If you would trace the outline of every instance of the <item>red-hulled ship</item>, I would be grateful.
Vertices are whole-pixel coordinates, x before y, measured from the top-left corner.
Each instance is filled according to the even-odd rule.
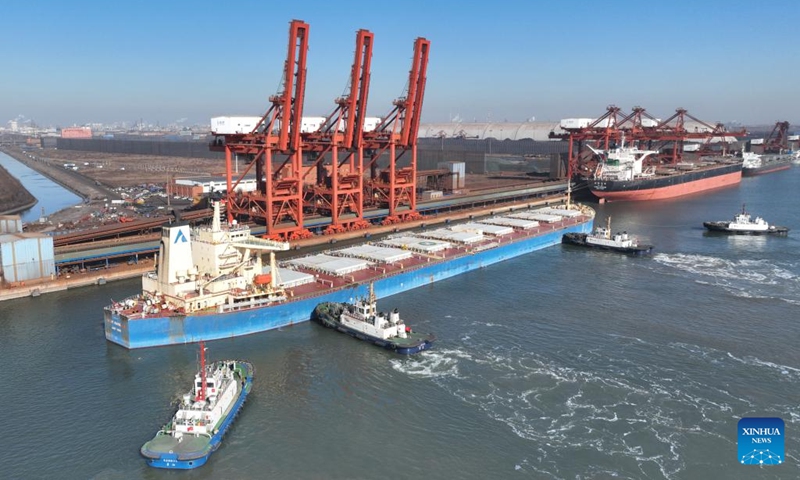
[[[737,184],[742,180],[742,161],[725,157],[713,158],[705,158],[702,162],[692,163],[680,163],[669,168],[645,167],[645,160],[650,156],[659,152],[651,150],[641,150],[636,147],[626,147],[623,140],[622,146],[605,152],[593,149],[602,159],[593,176],[588,182],[590,191],[602,201],[635,201],[667,199],[696,193]]]

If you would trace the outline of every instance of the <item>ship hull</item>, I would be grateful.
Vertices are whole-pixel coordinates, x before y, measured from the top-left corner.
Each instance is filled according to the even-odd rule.
[[[431,334],[421,334],[413,332],[408,334],[406,338],[393,338],[387,339],[379,338],[353,328],[348,327],[339,321],[337,317],[348,304],[338,304],[322,303],[316,307],[311,317],[322,325],[360,340],[372,343],[378,346],[399,354],[409,355],[431,348],[433,341],[435,341],[435,336]]]
[[[742,177],[748,177],[760,175],[789,169],[792,165],[790,158],[785,160],[781,160],[768,163],[759,167],[751,168],[743,168],[742,173]]]
[[[104,310],[105,335],[108,340],[130,349],[180,344],[234,337],[266,331],[310,320],[312,313],[317,305],[322,302],[348,303],[356,298],[368,295],[369,281],[373,283],[375,294],[382,298],[423,286],[560,243],[562,234],[566,232],[592,232],[593,218],[582,222],[499,246],[442,261],[431,262],[420,267],[388,276],[377,276],[358,283],[332,290],[323,291],[321,294],[256,308],[222,313],[211,313],[157,317],[132,318],[108,308]]]
[[[587,240],[588,235],[584,233],[568,233],[563,235],[562,240],[563,244],[568,245],[607,251],[611,251],[626,254],[641,255],[652,253],[653,245],[642,245],[627,247],[621,247],[604,245],[593,243],[589,243]]]
[[[703,225],[710,233],[718,233],[740,235],[787,235],[789,230],[787,227],[779,226],[772,226],[768,229],[764,230],[748,229],[733,229],[729,228],[729,222],[704,222]]]
[[[734,185],[740,183],[742,175],[742,166],[739,162],[738,163],[663,176],[628,181],[606,180],[589,180],[589,188],[592,193],[603,201],[637,201],[660,200],[684,196]]]
[[[380,339],[348,327],[339,323],[333,328],[338,331],[346,334],[360,340],[370,342],[378,346],[395,352],[399,354],[413,354],[431,348],[432,342],[426,339],[407,346],[399,346],[390,340]]]

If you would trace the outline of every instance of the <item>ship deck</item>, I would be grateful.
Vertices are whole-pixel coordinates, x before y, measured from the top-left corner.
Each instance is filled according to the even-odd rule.
[[[586,222],[587,217],[583,215],[578,217],[566,218],[556,222],[540,225],[527,230],[516,229],[510,234],[494,237],[486,236],[480,241],[470,244],[458,244],[452,243],[450,247],[435,253],[429,253],[414,252],[410,258],[389,263],[376,264],[372,263],[368,268],[343,275],[335,275],[306,268],[295,268],[296,270],[315,275],[317,281],[287,289],[287,296],[291,298],[302,297],[311,297],[322,294],[332,289],[344,288],[353,284],[364,284],[403,271],[407,271],[422,267],[432,262],[438,262],[473,253],[482,250],[518,241],[524,238],[534,237],[570,226]]]
[[[401,260],[386,262],[365,260],[366,267],[342,274],[335,274],[322,269],[291,264],[292,260],[303,257],[288,258],[280,262],[282,267],[288,266],[293,270],[313,277],[314,281],[285,288],[287,301],[321,296],[331,291],[361,285],[400,273],[424,267],[433,263],[440,263],[456,258],[542,235],[584,223],[592,218],[589,213],[584,213],[572,217],[565,216],[556,221],[540,222],[537,226],[522,228],[509,228],[509,233],[502,235],[473,234],[478,240],[471,243],[463,243],[453,240],[444,240],[428,236],[432,232],[424,230],[414,233],[404,232],[383,239],[365,243],[400,249],[394,246],[383,243],[392,238],[409,237],[427,240],[432,243],[447,244],[446,248],[433,252],[424,252],[415,250],[411,247],[401,249],[412,252],[410,256]],[[163,317],[171,311],[164,310],[142,315],[142,306],[138,304],[128,309],[119,304],[117,311],[133,321],[138,318]],[[310,257],[326,255],[335,257],[341,249],[332,249],[324,252],[305,256]],[[500,216],[510,218],[523,212],[535,212],[540,209],[522,209]],[[216,310],[210,309],[206,311],[194,311],[192,315],[214,314]],[[470,220],[473,225],[482,219]],[[460,231],[462,237],[469,236]]]

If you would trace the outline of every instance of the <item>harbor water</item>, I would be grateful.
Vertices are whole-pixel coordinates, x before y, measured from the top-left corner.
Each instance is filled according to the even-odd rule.
[[[81,203],[81,197],[68,190],[8,155],[0,151],[0,166],[4,167],[10,174],[20,180],[23,185],[38,201],[33,207],[19,213],[24,223],[37,221],[42,216],[42,212],[47,215],[72,206]]]
[[[624,230],[656,246],[652,257],[632,257],[559,245],[378,301],[383,311],[396,307],[412,327],[438,335],[433,349],[411,357],[399,356],[309,322],[274,331],[207,343],[210,359],[243,358],[255,363],[254,389],[234,427],[206,465],[186,478],[367,479],[375,478],[720,479],[800,478],[800,315],[800,217],[797,213],[800,167],[744,180],[740,185],[687,198],[656,202],[596,205],[598,225],[610,214],[613,231]],[[138,450],[171,417],[176,401],[191,385],[197,362],[197,345],[127,350],[104,340],[102,306],[139,291],[139,281],[131,280],[0,303],[0,402],[7,415],[0,443],[0,478],[173,479],[177,473],[148,468]],[[743,417],[781,417],[785,423],[786,462],[777,466],[741,466],[737,457],[737,421]],[[770,222],[792,228],[787,238],[707,235],[702,221],[730,219],[743,206]]]

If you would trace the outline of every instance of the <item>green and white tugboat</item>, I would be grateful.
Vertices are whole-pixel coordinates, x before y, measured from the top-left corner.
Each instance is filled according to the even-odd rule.
[[[312,319],[327,327],[396,352],[400,354],[413,354],[430,348],[435,339],[435,335],[428,333],[419,333],[414,331],[404,323],[396,309],[387,314],[377,310],[377,300],[374,293],[373,286],[370,282],[369,298],[360,298],[354,303],[325,302],[318,304],[312,315]]]
[[[193,469],[205,464],[210,455],[220,446],[223,437],[234,421],[252,388],[254,370],[251,363],[238,360],[222,360],[206,365],[204,342],[200,342],[200,369],[195,377],[191,392],[184,395],[181,404],[171,420],[153,438],[142,446],[140,451],[150,466],[159,468],[178,469]]]

